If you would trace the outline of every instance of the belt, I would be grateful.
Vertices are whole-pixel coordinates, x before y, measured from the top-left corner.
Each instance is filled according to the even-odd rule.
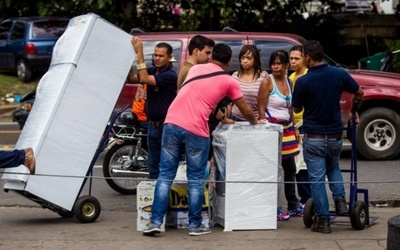
[[[285,121],[287,122],[280,122],[278,123],[284,126],[288,126],[291,122],[289,121]]]
[[[313,134],[307,133],[309,134],[304,134],[304,138],[309,138],[326,139],[335,139],[339,140],[342,139],[342,133],[340,133],[328,135]]]
[[[164,123],[165,120],[162,120],[158,121],[149,121],[150,125],[152,125],[156,127],[162,127]]]

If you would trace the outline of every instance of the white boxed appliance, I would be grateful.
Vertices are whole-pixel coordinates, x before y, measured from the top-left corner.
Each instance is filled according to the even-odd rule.
[[[148,225],[150,221],[151,214],[151,210],[154,199],[154,193],[156,182],[157,181],[142,181],[138,184],[137,189],[137,196],[136,194],[137,200],[137,231],[142,231],[147,228]],[[160,227],[161,231],[165,231],[166,220],[166,216],[164,216],[163,223]]]
[[[281,162],[281,139],[283,129],[281,125],[273,124],[251,125],[247,122],[239,122],[229,125],[224,125],[220,124],[213,133],[213,139],[214,155],[217,166],[218,180],[215,190],[215,195],[213,199],[213,211],[212,220],[224,227],[224,231],[241,230],[250,230],[273,229],[277,229],[277,222],[276,215],[277,211],[278,187],[278,168]]]
[[[82,189],[91,170],[90,166],[111,114],[123,87],[128,73],[136,56],[130,41],[132,36],[95,14],[87,14],[71,19],[65,32],[56,43],[50,67],[47,73],[41,78],[37,90],[35,102],[23,130],[15,147],[20,149],[32,146],[36,159],[36,175],[24,175],[28,172],[24,166],[9,170],[10,174],[4,174],[2,178],[6,180],[4,190],[13,190],[53,210],[63,209],[71,211]]]

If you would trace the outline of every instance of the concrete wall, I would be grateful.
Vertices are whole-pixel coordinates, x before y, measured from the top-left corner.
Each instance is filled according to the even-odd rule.
[[[400,39],[400,16],[397,14],[388,15],[374,14],[354,14],[350,15],[346,14],[341,14],[334,16],[340,21],[345,22],[345,27],[340,33],[346,38],[346,42],[350,45],[359,45],[364,43],[365,37],[370,36],[374,36],[381,37],[387,39]]]

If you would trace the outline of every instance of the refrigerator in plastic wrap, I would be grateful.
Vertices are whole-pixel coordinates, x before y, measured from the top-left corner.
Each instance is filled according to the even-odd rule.
[[[281,144],[283,127],[281,125],[269,123],[260,125],[251,125],[247,122],[238,122],[234,124],[219,125],[213,133],[213,139],[212,144],[214,149],[215,165],[215,184],[213,198],[213,210],[212,221],[224,226],[224,231],[241,230],[249,230],[276,229],[277,225],[278,173],[278,169],[281,163]]]
[[[36,175],[26,175],[27,169],[23,166],[8,170],[2,177],[5,181],[4,189],[15,191],[55,211],[71,211],[83,187],[90,169],[91,163],[118,98],[123,87],[128,73],[136,56],[130,41],[132,36],[95,14],[89,14],[75,17],[71,19],[65,32],[55,44],[50,68],[41,79],[38,85],[35,102],[15,147],[20,149],[32,147],[36,158]]]

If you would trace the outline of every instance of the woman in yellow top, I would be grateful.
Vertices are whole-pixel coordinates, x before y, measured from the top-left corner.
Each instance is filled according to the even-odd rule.
[[[296,81],[296,79],[307,73],[308,69],[305,64],[305,59],[303,53],[303,46],[301,45],[295,45],[290,51],[289,60],[290,58],[290,65],[292,69],[294,71],[289,77],[294,86]],[[294,114],[295,124],[297,124],[302,121],[303,114],[303,110],[302,112]]]
[[[306,66],[306,64],[303,52],[303,45],[296,45],[291,48],[289,56],[290,64],[291,67],[294,71],[289,77],[295,89],[295,83],[298,78],[307,73],[308,69]],[[309,183],[298,183],[301,182],[309,182],[308,173],[301,153],[297,156],[296,164],[300,164],[300,169],[296,175],[296,181],[298,181],[297,185],[298,193],[300,197],[300,203],[303,204],[311,197],[311,191]],[[302,123],[303,115],[303,110],[302,112],[294,114],[294,117],[296,126],[300,127]],[[299,146],[302,145],[300,141]]]

